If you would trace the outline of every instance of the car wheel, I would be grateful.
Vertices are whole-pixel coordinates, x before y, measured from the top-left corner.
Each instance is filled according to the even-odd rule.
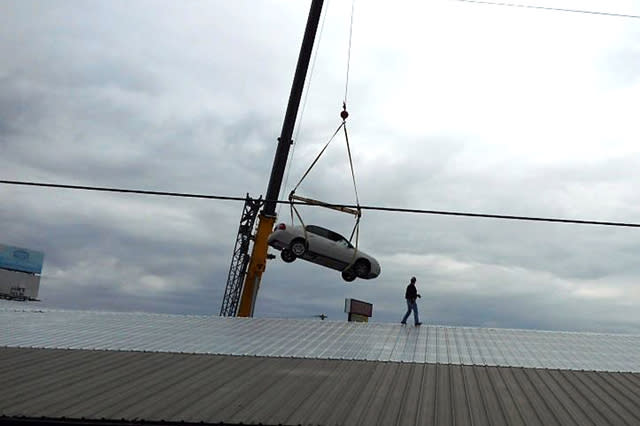
[[[286,263],[290,263],[294,261],[295,261],[296,257],[294,253],[289,249],[286,248],[282,250],[280,255],[282,260]]]
[[[361,278],[366,278],[369,274],[371,270],[371,266],[369,261],[365,259],[360,259],[355,262],[355,263],[353,268],[356,275]]]
[[[299,238],[295,240],[290,244],[290,249],[293,254],[297,257],[301,257],[306,251],[306,244],[304,240],[300,238]]]
[[[350,282],[354,281],[356,277],[356,273],[355,272],[352,268],[345,269],[347,270],[342,271],[342,277],[345,281]]]

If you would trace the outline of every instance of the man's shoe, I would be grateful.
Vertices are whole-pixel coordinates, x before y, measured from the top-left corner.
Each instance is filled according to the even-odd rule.
[[[401,325],[406,325],[406,322],[401,322]]]
[[[423,324],[420,322],[417,323],[415,323],[415,326],[419,326]]]

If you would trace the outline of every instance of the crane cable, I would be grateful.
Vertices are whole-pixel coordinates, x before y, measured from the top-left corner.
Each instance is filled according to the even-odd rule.
[[[347,64],[345,84],[345,90],[343,104],[346,105],[347,99],[349,80],[350,63],[351,55],[352,38],[353,32],[353,23],[355,4],[355,0],[352,0],[351,15],[350,19],[349,38],[347,56]]]
[[[342,121],[326,143],[290,193],[288,197],[291,211],[291,220],[294,221],[294,212],[304,227],[304,223],[299,212],[295,206],[294,197],[296,191],[305,179],[329,146],[341,130],[344,132],[352,179],[356,201],[356,206],[357,212],[356,219],[356,223],[349,239],[350,242],[353,238],[354,234],[356,235],[356,249],[359,234],[358,229],[361,216],[361,211],[354,169],[347,128],[346,125],[346,120],[349,114],[346,109],[346,104],[343,103],[343,109],[340,115],[342,119]]]
[[[284,184],[283,184],[278,198],[280,199],[283,194],[283,190],[287,186],[291,169],[291,164],[295,155],[296,143],[300,134],[304,115],[313,76],[322,38],[328,7],[329,9],[329,0],[327,0],[327,5],[324,9],[319,32],[316,43],[308,77],[306,80],[306,89],[304,90],[305,94],[297,120],[298,124],[296,128],[296,132],[291,142],[292,146],[290,155],[289,155],[286,167],[287,171],[285,177]],[[277,213],[279,215],[282,204],[279,203]]]
[[[305,235],[305,239],[307,239],[306,230],[302,217],[294,203],[294,196],[296,191],[301,184],[324,153],[329,145],[342,129],[345,139],[356,202],[356,221],[349,238],[349,242],[353,241],[355,235],[355,248],[352,260],[345,270],[350,269],[354,263],[358,252],[359,232],[359,226],[362,213],[360,206],[353,162],[346,122],[348,115],[347,106],[351,53],[353,30],[353,21],[355,4],[355,0],[352,0],[351,14],[350,19],[346,67],[345,84],[344,96],[340,116],[342,121],[316,157],[293,189],[289,195],[291,218],[292,224],[294,221],[294,213],[302,225]]]
[[[347,53],[347,58],[345,84],[344,98],[343,101],[343,109],[340,115],[342,119],[341,123],[335,131],[317,156],[291,192],[289,198],[289,200],[325,151],[328,146],[342,128],[344,128],[345,137],[349,158],[357,204],[359,204],[354,172],[346,125],[346,119],[349,115],[346,109],[348,90],[350,66],[353,25],[353,18],[354,14],[355,0],[352,0],[352,4],[350,22],[349,37]]]
[[[347,102],[349,79],[351,52],[353,29],[353,18],[354,14],[355,0],[352,0],[352,4],[350,20],[349,35],[346,66],[345,86],[342,110],[340,114],[342,121],[303,175],[290,193],[289,198],[291,202],[293,196],[300,185],[307,176],[323,154],[329,145],[342,128],[344,132],[347,149],[354,188],[356,200],[356,205],[359,206],[359,200],[353,165],[352,157],[346,125],[346,120],[349,114],[346,108]],[[362,214],[358,214],[358,220],[361,215]]]

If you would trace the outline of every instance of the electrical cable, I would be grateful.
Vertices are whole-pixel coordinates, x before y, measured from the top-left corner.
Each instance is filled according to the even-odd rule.
[[[640,15],[635,15],[615,13],[594,11],[575,9],[570,9],[551,7],[523,4],[499,2],[486,1],[482,0],[449,0],[452,1],[499,6],[514,7],[534,9],[574,13],[581,13],[586,14],[601,15],[605,16],[627,18],[640,19]]]
[[[62,189],[69,189],[93,191],[106,192],[152,195],[188,198],[208,199],[237,201],[245,201],[246,197],[221,196],[213,195],[186,193],[141,190],[103,187],[98,187],[78,185],[56,184],[51,183],[33,182],[5,180],[0,180],[1,184],[30,186],[55,188]]]
[[[348,208],[359,208],[363,210],[404,213],[439,215],[484,218],[560,223],[607,226],[640,228],[640,223],[586,220],[557,218],[478,213],[405,208],[340,204],[325,203],[325,206]],[[6,180],[0,180],[0,184],[69,189],[134,194],[166,196],[188,198],[223,200],[246,202],[246,197],[239,197],[201,194],[168,192],[99,187],[47,183]],[[314,205],[302,202],[293,202],[289,200],[273,200],[273,202],[281,204],[289,204]]]

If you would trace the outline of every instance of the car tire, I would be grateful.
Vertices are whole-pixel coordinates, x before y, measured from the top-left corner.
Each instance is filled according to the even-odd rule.
[[[349,268],[342,271],[342,277],[346,282],[350,282],[354,281],[357,276],[353,268]]]
[[[366,259],[361,258],[356,261],[353,267],[353,269],[356,275],[361,278],[366,278],[369,274],[371,270],[371,266],[370,262]]]
[[[297,257],[299,257],[303,256],[307,249],[306,243],[304,239],[300,238],[299,238],[292,241],[289,248],[290,248],[291,252]]]
[[[296,260],[296,256],[290,249],[286,248],[281,251],[280,255],[282,260],[286,263],[290,263]]]

